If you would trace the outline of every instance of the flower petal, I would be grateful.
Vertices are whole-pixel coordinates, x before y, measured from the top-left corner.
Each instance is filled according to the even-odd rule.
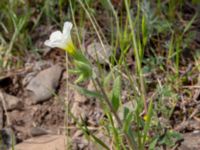
[[[65,38],[68,38],[70,35],[71,30],[73,26],[73,24],[72,23],[67,21],[67,22],[64,23],[63,30],[63,36],[65,36]]]
[[[51,47],[51,48],[55,48],[55,47],[63,49],[65,47],[65,43],[62,41],[56,41],[46,40],[44,43],[45,45]]]
[[[55,43],[50,41],[51,40],[47,40],[43,43],[47,46],[53,48],[56,46]]]
[[[50,37],[50,41],[57,41],[62,40],[63,35],[62,35],[61,31],[57,31],[59,30],[56,31],[52,33],[51,33]]]

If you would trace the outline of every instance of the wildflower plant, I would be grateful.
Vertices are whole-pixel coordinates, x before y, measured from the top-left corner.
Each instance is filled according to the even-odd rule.
[[[105,91],[102,86],[99,79],[93,74],[92,67],[88,59],[82,53],[82,52],[77,50],[72,41],[71,35],[70,33],[73,26],[71,22],[65,22],[64,24],[63,31],[56,31],[51,34],[49,40],[46,40],[44,44],[52,48],[59,48],[65,50],[67,54],[73,58],[75,69],[69,71],[76,74],[79,76],[75,83],[80,83],[78,82],[84,81],[90,78],[91,78],[93,82],[97,85],[100,90],[101,95],[96,91],[89,91],[79,87],[79,92],[84,93],[87,95],[89,94],[91,96],[97,97],[101,99],[104,99],[107,105],[114,116],[118,124],[121,129],[123,128],[123,124],[117,113],[117,109],[119,108],[119,93],[117,89],[118,94],[113,96],[114,100],[111,102]],[[123,132],[125,136],[126,140],[133,149],[137,149],[136,146],[135,140],[133,140],[127,132],[123,131]],[[120,86],[120,79],[119,77],[116,81],[118,86],[114,88],[119,88]],[[95,141],[100,141],[95,138]]]
[[[69,71],[76,74],[80,76],[78,78],[75,82],[77,83],[85,80],[90,78],[92,75],[92,67],[90,63],[87,58],[83,55],[81,51],[77,50],[73,43],[71,36],[71,30],[73,26],[71,22],[65,22],[63,27],[63,31],[62,32],[57,30],[51,34],[49,39],[45,41],[45,45],[52,48],[57,48],[55,47],[62,49],[66,51],[66,53],[74,59],[74,63],[76,67],[75,69]]]

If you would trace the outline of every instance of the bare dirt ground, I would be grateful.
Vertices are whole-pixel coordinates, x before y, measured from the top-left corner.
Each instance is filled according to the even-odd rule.
[[[97,131],[100,118],[103,117],[103,113],[95,99],[89,99],[75,91],[73,88],[66,89],[66,79],[73,80],[74,76],[69,77],[64,66],[65,64],[65,55],[63,51],[58,49],[55,49],[44,55],[42,59],[38,60],[32,58],[28,59],[32,62],[27,62],[24,68],[11,71],[5,71],[0,78],[0,125],[2,129],[1,132],[5,132],[5,137],[11,137],[11,131],[15,134],[16,144],[19,143],[19,148],[27,150],[27,146],[23,145],[23,142],[29,140],[29,147],[33,149],[36,147],[33,141],[30,140],[35,137],[39,138],[44,135],[65,135],[67,130],[72,141],[70,145],[69,144],[70,149],[93,149],[93,145],[83,137],[83,133],[76,128],[75,121],[67,114],[67,110],[70,109],[72,113],[76,118],[85,122],[92,131]],[[90,89],[94,88],[90,82],[84,85]],[[8,145],[11,144],[10,138],[6,138],[5,140]],[[65,147],[64,143],[62,143],[59,148]],[[97,132],[97,136],[101,137],[102,135]],[[46,142],[47,145],[53,143],[49,142]],[[68,130],[66,127],[66,122],[68,125]],[[38,147],[39,149],[43,149],[43,147]],[[52,142],[56,142],[53,139]]]

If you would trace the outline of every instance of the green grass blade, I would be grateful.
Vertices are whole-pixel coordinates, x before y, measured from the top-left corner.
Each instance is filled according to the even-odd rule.
[[[184,34],[189,30],[191,26],[194,22],[197,16],[197,14],[195,14],[191,20],[189,22],[184,29],[183,34]]]
[[[115,110],[116,111],[117,111],[120,105],[120,101],[121,89],[121,79],[119,75],[115,80],[114,83],[112,93],[112,104]]]
[[[82,94],[89,97],[93,97],[102,99],[103,97],[100,93],[95,91],[91,91],[76,85],[72,85],[73,87],[74,88],[80,92]]]
[[[150,127],[151,120],[153,113],[153,100],[151,100],[148,108],[148,112],[146,117],[147,117],[144,128],[143,133],[143,147],[144,147],[146,140],[147,134]]]

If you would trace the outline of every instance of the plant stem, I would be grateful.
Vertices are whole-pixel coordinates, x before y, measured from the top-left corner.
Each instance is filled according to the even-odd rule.
[[[121,129],[123,128],[123,124],[118,115],[114,109],[106,93],[102,87],[98,78],[95,79],[95,80],[99,88],[105,99],[105,101],[109,107],[115,118],[118,124]],[[123,132],[127,141],[131,147],[131,149],[136,150],[137,150],[137,148],[136,143],[133,142],[128,134],[124,131]]]
[[[141,58],[139,54],[139,48],[137,43],[136,38],[133,27],[131,16],[128,4],[128,0],[125,0],[125,3],[128,19],[131,30],[132,38],[134,53],[136,61],[136,63],[137,69],[136,67],[139,76],[139,80],[141,93],[141,99],[143,100],[144,104],[145,115],[146,113],[147,115],[147,103],[145,97],[146,93],[145,88],[143,74],[141,64],[142,60],[140,60]]]

